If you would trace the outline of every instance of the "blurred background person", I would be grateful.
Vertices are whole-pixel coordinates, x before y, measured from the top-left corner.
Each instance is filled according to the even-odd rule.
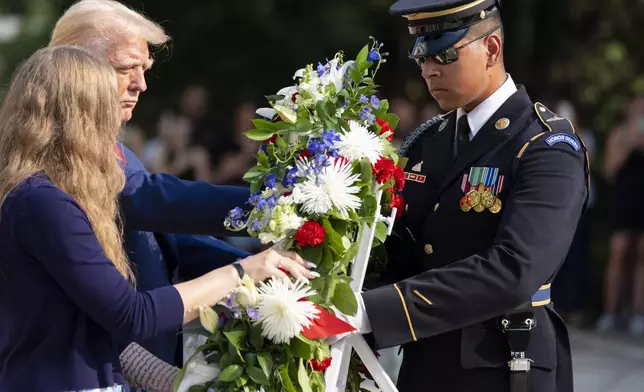
[[[639,200],[644,191],[644,97],[639,96],[628,107],[624,122],[612,129],[607,141],[604,162],[604,174],[611,186],[611,207],[612,233],[610,239],[610,253],[605,278],[604,311],[597,322],[597,330],[602,331],[611,331],[617,327],[617,312],[619,311],[621,290],[627,278],[632,278],[632,297],[628,330],[632,333],[640,335],[644,334],[644,206]],[[631,250],[634,256],[632,269],[627,269],[627,256]]]

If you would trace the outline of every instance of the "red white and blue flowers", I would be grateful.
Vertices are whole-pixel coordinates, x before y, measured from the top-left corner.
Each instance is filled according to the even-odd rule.
[[[314,264],[320,277],[310,281],[281,281],[276,279],[256,284],[247,279],[214,311],[203,309],[202,323],[210,335],[208,342],[197,351],[210,363],[222,369],[219,377],[201,386],[218,391],[325,391],[323,371],[330,365],[329,348],[324,342],[325,332],[318,321],[335,310],[353,316],[358,307],[349,285],[351,264],[358,250],[359,230],[363,223],[374,224],[377,208],[376,191],[385,190],[381,203],[385,210],[395,206],[401,210],[404,160],[399,158],[390,142],[399,119],[388,111],[388,100],[378,98],[374,78],[382,61],[381,44],[373,41],[361,50],[355,60],[345,61],[341,51],[324,64],[310,64],[295,73],[293,85],[279,89],[277,94],[267,97],[271,106],[256,111],[263,118],[252,121],[255,128],[245,133],[249,138],[262,142],[255,165],[243,178],[250,183],[252,195],[246,204],[230,211],[224,224],[231,230],[245,232],[264,243],[295,251]],[[384,242],[387,230],[383,222],[376,222],[376,241]],[[354,385],[348,388],[357,391],[359,387]]]

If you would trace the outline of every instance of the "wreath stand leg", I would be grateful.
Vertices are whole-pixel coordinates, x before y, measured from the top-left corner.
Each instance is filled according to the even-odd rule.
[[[365,340],[361,335],[353,334],[342,339],[331,346],[331,355],[332,359],[331,366],[325,371],[326,392],[345,392],[350,359],[352,350],[355,350],[358,355],[382,392],[398,392],[397,388],[386,372]],[[391,234],[397,210],[394,208],[389,217],[380,216],[380,206],[382,195],[382,189],[376,193],[377,207],[375,215],[376,219],[371,225],[366,224],[362,227],[358,251],[352,265],[352,278],[351,287],[355,293],[360,293],[363,287],[375,232],[375,223],[379,221],[385,222],[388,227],[387,235]]]

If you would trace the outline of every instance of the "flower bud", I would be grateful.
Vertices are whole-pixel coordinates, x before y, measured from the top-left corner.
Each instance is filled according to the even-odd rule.
[[[211,307],[200,305],[199,308],[199,317],[202,327],[211,333],[214,333],[218,329],[219,325],[219,317],[215,311]]]

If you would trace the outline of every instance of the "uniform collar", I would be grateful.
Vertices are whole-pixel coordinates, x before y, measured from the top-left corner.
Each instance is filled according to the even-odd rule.
[[[491,95],[470,112],[466,113],[462,108],[457,109],[457,120],[464,114],[468,114],[468,123],[470,127],[470,139],[472,139],[483,126],[505,102],[509,98],[518,90],[510,75],[508,74],[505,82]]]

